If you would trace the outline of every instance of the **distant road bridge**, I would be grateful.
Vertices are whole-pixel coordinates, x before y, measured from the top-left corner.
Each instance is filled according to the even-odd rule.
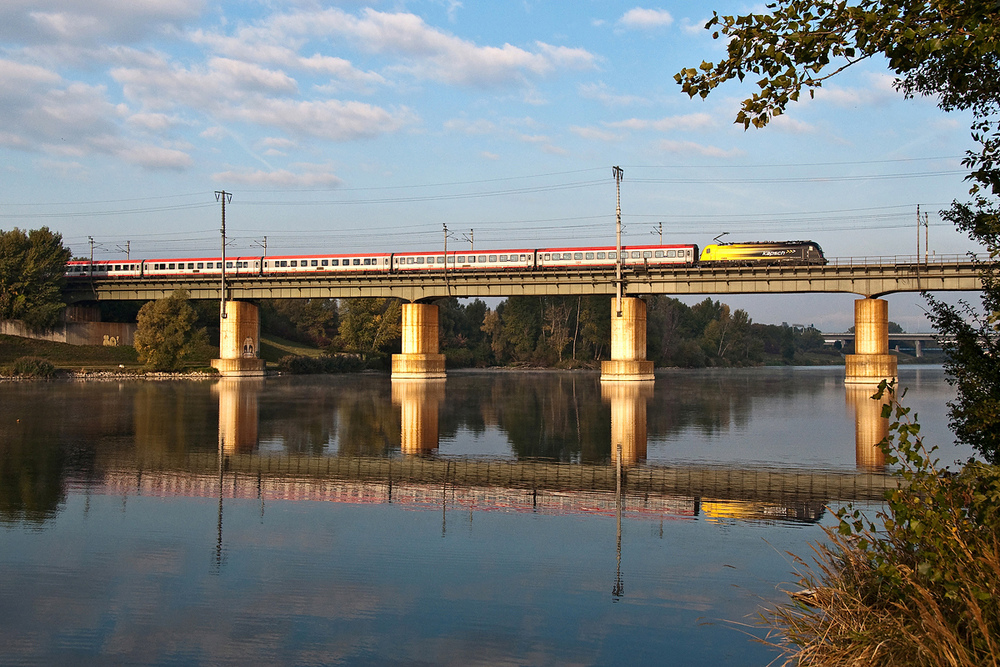
[[[983,287],[975,266],[966,256],[940,257],[927,263],[912,258],[834,258],[825,266],[700,267],[629,269],[623,275],[628,295],[747,294],[838,292],[874,297],[898,292],[979,290]],[[227,298],[237,300],[308,298],[396,297],[412,302],[427,302],[446,297],[499,297],[553,295],[613,295],[615,291],[615,271],[585,268],[508,271],[374,273],[357,275],[305,274],[227,278]],[[66,288],[65,295],[69,303],[96,301],[145,301],[166,297],[178,289],[186,289],[191,299],[220,299],[220,282],[217,277],[195,278],[148,278],[118,278],[76,279]]]

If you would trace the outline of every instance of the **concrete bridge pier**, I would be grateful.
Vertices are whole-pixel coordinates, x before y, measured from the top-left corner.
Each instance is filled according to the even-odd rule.
[[[647,453],[647,400],[653,396],[653,382],[611,381],[603,381],[601,385],[602,400],[611,404],[611,450],[613,462],[617,454],[617,446],[621,446],[622,466],[630,466],[646,459]]]
[[[439,353],[439,317],[438,306],[433,304],[415,303],[408,303],[402,305],[402,353],[392,355],[392,379],[426,379],[445,378],[445,356]]]
[[[212,365],[224,377],[259,377],[265,375],[265,361],[259,358],[260,332],[258,307],[252,303],[240,301],[226,301],[226,317],[220,317],[220,358],[211,360]]]
[[[858,383],[878,383],[884,380],[894,380],[897,376],[897,360],[895,356],[888,353],[888,303],[884,299],[866,298],[855,301],[855,354],[846,356],[845,382],[849,384]]]
[[[391,389],[393,403],[401,407],[401,450],[404,455],[417,455],[429,453],[438,448],[439,440],[439,407],[445,397],[445,379],[393,379]]]
[[[617,299],[611,299],[611,359],[602,362],[601,381],[654,381],[653,362],[646,360],[646,304],[642,299],[634,297],[621,297],[621,313],[617,311]]]

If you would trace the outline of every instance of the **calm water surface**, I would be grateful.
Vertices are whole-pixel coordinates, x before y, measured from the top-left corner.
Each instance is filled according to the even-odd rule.
[[[830,518],[825,507],[848,501],[847,483],[869,488],[884,470],[866,440],[880,428],[864,392],[845,390],[842,368],[659,372],[654,388],[602,386],[596,375],[579,373],[453,373],[445,383],[391,383],[387,376],[296,377],[237,382],[57,382],[0,384],[0,664],[350,664],[463,665],[582,664],[766,665],[776,653],[748,637],[762,632],[745,626],[761,603],[779,600],[795,579],[785,550],[805,554]],[[899,373],[928,440],[942,445],[943,460],[964,458],[947,431],[945,402],[954,396],[939,367],[906,368]]]

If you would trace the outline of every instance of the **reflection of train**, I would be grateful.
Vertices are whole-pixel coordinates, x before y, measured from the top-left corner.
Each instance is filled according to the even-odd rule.
[[[322,254],[298,256],[230,257],[225,260],[225,273],[234,276],[319,273],[386,273],[454,271],[490,271],[613,268],[618,260],[616,247],[571,247],[563,248],[488,250],[484,251],[414,252],[351,254]],[[789,264],[825,264],[826,260],[818,244],[810,241],[716,244],[706,246],[699,255],[698,245],[663,245],[623,246],[621,261],[626,269],[634,269],[730,265]],[[71,261],[67,263],[67,277],[113,277],[220,276],[223,263],[216,257],[112,261]]]

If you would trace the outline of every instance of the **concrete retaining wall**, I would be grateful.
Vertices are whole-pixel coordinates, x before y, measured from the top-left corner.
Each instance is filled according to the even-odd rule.
[[[76,322],[69,322],[48,330],[39,332],[30,330],[21,322],[17,320],[0,321],[0,334],[79,345],[133,346],[136,323]]]

